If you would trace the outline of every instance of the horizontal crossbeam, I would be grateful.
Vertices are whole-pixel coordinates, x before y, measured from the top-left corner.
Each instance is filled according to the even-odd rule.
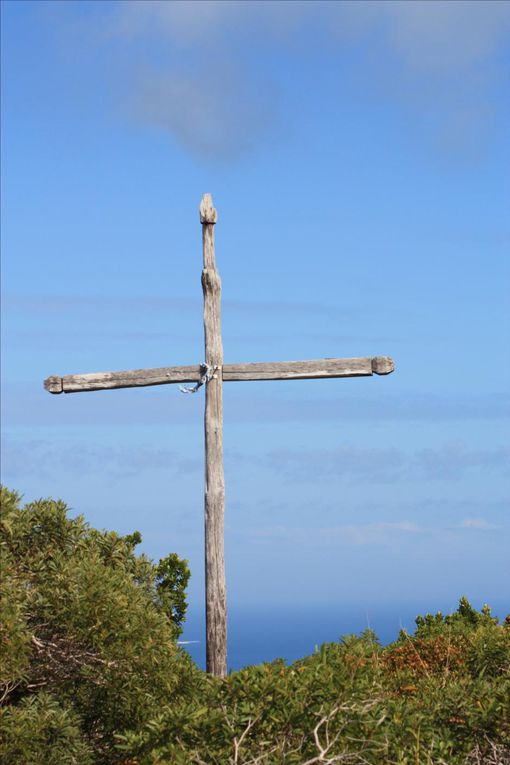
[[[303,361],[271,362],[264,362],[224,365],[223,370],[223,381],[258,380],[279,380],[348,377],[365,376],[375,374],[387,374],[393,371],[394,367],[393,361],[388,357],[363,357],[359,358],[335,359],[331,358],[326,359]]]
[[[221,371],[223,381],[281,380],[350,377],[390,374],[394,369],[394,364],[391,358],[384,356],[340,359],[327,359],[303,361],[242,363],[238,364],[225,364]],[[44,381],[44,386],[47,391],[54,394],[149,386],[177,383],[198,382],[204,373],[200,364],[191,366],[167,367],[148,369],[140,369],[116,372],[102,372],[62,376],[51,376]]]

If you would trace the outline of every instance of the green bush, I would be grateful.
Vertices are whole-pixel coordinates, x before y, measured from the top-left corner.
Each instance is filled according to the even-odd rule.
[[[185,613],[184,593],[189,576],[187,564],[173,554],[155,566],[145,555],[135,555],[134,546],[141,539],[139,534],[122,537],[112,532],[100,532],[89,527],[81,517],[70,519],[64,503],[46,499],[21,506],[19,495],[2,488],[2,518],[0,542],[3,578],[2,583],[2,653],[0,661],[0,697],[19,725],[39,714],[42,703],[34,703],[31,696],[42,692],[57,700],[64,710],[72,710],[84,740],[91,745],[100,763],[114,759],[115,734],[122,729],[135,730],[156,714],[162,703],[168,704],[187,694],[198,671],[176,644]],[[25,700],[35,705],[20,706]]]
[[[510,630],[492,617],[487,609],[478,614],[463,598],[455,614],[418,617],[415,635],[402,634],[396,642],[383,648],[371,631],[322,646],[318,652],[289,666],[279,661],[234,672],[224,681],[207,680],[193,702],[181,707],[167,707],[140,732],[125,732],[119,747],[142,765],[186,764],[221,765],[228,763],[271,765],[302,765],[306,763],[352,763],[368,765],[482,765],[509,765],[510,761]]]
[[[510,620],[501,625],[486,606],[479,613],[462,597],[455,613],[417,616],[414,635],[401,632],[396,642],[383,647],[371,630],[324,645],[316,653],[288,666],[282,660],[243,669],[222,680],[201,673],[176,643],[186,611],[185,590],[189,575],[186,563],[173,554],[156,564],[133,551],[141,538],[137,532],[126,537],[91,529],[82,518],[69,519],[64,503],[47,500],[21,505],[19,495],[3,490],[0,541],[2,560],[1,606],[0,719],[3,733],[0,750],[1,765],[220,765],[463,765],[510,765]]]
[[[76,765],[90,765],[94,762],[92,749],[83,738],[79,717],[70,709],[65,709],[50,694],[41,693],[25,697],[18,705],[5,707],[0,712],[0,718],[2,733],[2,740],[0,744],[0,753],[2,765]]]

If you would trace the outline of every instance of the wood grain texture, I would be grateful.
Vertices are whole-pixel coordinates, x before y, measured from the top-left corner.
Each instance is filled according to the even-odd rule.
[[[62,377],[55,376],[51,376],[44,380],[44,388],[49,392],[54,394],[58,394],[63,392],[63,387],[62,383],[63,383]]]
[[[175,383],[198,382],[202,373],[199,365],[191,366],[167,367],[148,369],[139,369],[114,372],[98,372],[57,377],[53,376],[44,381],[44,387],[50,392],[56,394],[134,387],[148,386]]]
[[[206,193],[203,197],[200,204],[200,220],[201,224],[216,224],[217,220],[217,212],[213,205],[212,197],[210,193]],[[213,248],[213,258],[214,256],[214,246]]]
[[[372,368],[373,372],[379,375],[386,375],[391,373],[394,371],[395,367],[393,360],[387,356],[380,356],[372,358]]]
[[[241,364],[225,364],[223,368],[223,381],[261,380],[280,380],[369,376],[373,374],[372,357],[355,358],[339,359],[335,358],[315,360],[275,362],[261,362]]]
[[[223,381],[288,380],[368,376],[373,374],[384,375],[394,371],[394,362],[388,357],[360,357],[347,359],[337,358],[297,361],[241,363],[218,365],[217,375],[221,375]],[[73,375],[48,377],[44,382],[45,389],[53,394],[169,384],[175,383],[198,382],[202,374],[200,365],[139,369],[114,372],[101,372]]]
[[[223,455],[223,413],[222,380],[223,352],[221,334],[221,281],[216,268],[215,257],[214,227],[217,217],[210,195],[205,195],[200,206],[200,219],[202,223],[203,245],[203,262],[202,281],[204,308],[205,363],[216,372],[206,385],[204,430],[205,428],[205,568],[206,590],[206,667],[208,672],[216,676],[223,677],[227,675],[227,612],[224,549],[224,515],[225,493]]]
[[[223,678],[227,673],[227,611],[224,552],[224,516],[225,490],[223,460],[223,408],[222,389],[223,381],[292,380],[386,375],[394,371],[394,361],[386,356],[351,358],[330,358],[317,360],[223,364],[223,352],[221,336],[221,281],[216,267],[214,233],[217,216],[210,194],[205,194],[200,203],[200,221],[202,225],[203,255],[202,283],[204,302],[205,359],[208,371],[205,386],[205,566],[206,588],[206,645],[207,671]],[[201,381],[204,370],[199,364],[190,366],[178,366],[48,377],[44,382],[45,389],[53,394],[148,386]]]

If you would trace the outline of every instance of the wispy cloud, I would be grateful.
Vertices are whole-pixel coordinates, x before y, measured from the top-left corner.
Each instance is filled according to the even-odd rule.
[[[482,518],[472,518],[453,526],[437,520],[433,523],[419,524],[408,519],[360,523],[349,523],[329,525],[312,524],[304,526],[297,523],[266,524],[246,525],[235,529],[227,528],[228,536],[246,539],[257,545],[277,544],[295,545],[298,549],[302,546],[311,547],[343,547],[370,546],[391,548],[396,546],[400,549],[418,544],[429,547],[434,544],[434,540],[440,539],[444,542],[445,536],[458,545],[467,530],[475,534],[496,531],[501,531],[505,528],[489,522]]]
[[[500,528],[498,525],[491,523],[484,518],[469,518],[462,521],[459,528],[468,529],[473,529],[479,531],[487,531],[496,530]]]
[[[160,340],[162,344],[202,337],[202,298],[131,295],[127,296],[111,295],[5,294],[2,302],[5,313],[4,343],[21,345],[26,349],[52,344],[66,348],[107,342],[126,343]],[[255,299],[249,300],[231,300],[227,298],[222,303],[224,334],[226,346],[239,342],[246,346],[274,343],[276,338],[287,339],[295,335],[297,322],[300,327],[300,337],[323,344],[327,341],[338,346],[356,340],[368,347],[395,340],[381,335],[325,333],[313,328],[327,320],[328,326],[353,324],[362,313],[364,318],[370,310],[376,320],[381,314],[377,305],[370,309],[347,305],[341,308],[316,301]],[[260,317],[273,320],[270,330],[260,328]],[[392,314],[409,320],[409,312],[404,309]],[[168,330],[156,331],[150,322],[155,320]],[[242,357],[227,361],[245,361]],[[270,360],[271,356],[265,356],[259,360]]]
[[[151,124],[170,133],[182,147],[210,160],[235,159],[252,151],[273,121],[277,98],[275,85],[271,83],[258,83],[254,75],[239,72],[238,67],[230,63],[216,61],[214,67],[207,67],[200,72],[172,71],[139,75],[133,96],[132,111],[137,120]]]
[[[364,448],[348,446],[341,446],[334,449],[312,450],[274,450],[261,459],[263,465],[296,482],[317,481],[319,477],[332,476],[341,481],[361,481],[368,480],[374,483],[383,483],[421,480],[432,481],[443,481],[460,480],[466,473],[477,472],[498,472],[510,469],[510,448],[501,446],[490,449],[470,449],[462,444],[448,444],[442,447],[419,450],[409,454],[395,448]]]
[[[409,466],[411,473],[416,473],[427,479],[438,480],[454,480],[459,478],[467,472],[474,471],[490,472],[510,469],[510,447],[502,446],[491,448],[470,449],[461,443],[453,443],[437,448],[430,448],[417,451]]]
[[[225,0],[197,0],[192,4],[184,0],[169,3],[164,0],[131,0],[117,4],[110,33],[130,39],[148,35],[168,39],[186,48],[196,44],[223,44],[232,31],[251,31],[282,42],[293,38],[298,30],[313,24],[314,31],[336,40],[349,39],[358,41],[378,31],[387,43],[405,62],[421,70],[456,71],[477,63],[493,53],[504,40],[510,29],[510,14],[505,4],[495,0],[476,1],[460,0],[454,3],[442,0],[432,3],[427,0],[416,0],[412,3],[403,3],[398,0],[368,0],[362,4],[355,0],[347,0],[341,3],[331,3],[326,0],[302,0],[298,2],[275,0],[270,3],[260,0],[248,3]]]
[[[375,513],[378,518],[384,518],[393,522],[395,518],[405,518],[411,523],[420,527],[441,526],[447,518],[454,528],[464,527],[463,524],[472,520],[484,522],[500,526],[506,523],[510,530],[510,518],[508,512],[509,503],[503,499],[499,500],[489,500],[486,496],[480,499],[474,497],[470,494],[466,497],[455,492],[456,500],[441,491],[438,496],[435,492],[425,494],[420,487],[419,495],[389,496],[378,496],[360,500],[351,499],[347,505],[335,491],[333,496],[322,495],[320,501],[322,519],[337,519],[340,513],[344,520],[350,523],[367,523]],[[277,516],[292,516],[297,525],[308,523],[314,526],[316,519],[313,509],[313,504],[308,496],[275,499],[268,496],[261,498],[248,498],[244,495],[232,500],[236,508],[234,518],[241,518],[265,525],[268,519],[273,519]]]
[[[132,296],[106,295],[14,294],[4,294],[3,303],[5,311],[39,319],[44,316],[58,316],[60,321],[67,316],[87,318],[92,311],[99,319],[109,317],[131,317],[136,314],[137,320],[160,315],[179,315],[183,313],[200,317],[202,309],[202,298],[173,297],[132,295]],[[228,300],[222,300],[224,310],[237,316],[256,317],[262,314],[277,317],[285,316],[294,317],[299,315],[326,316],[338,315],[338,311],[330,306],[319,302],[308,301]],[[348,317],[360,312],[360,308],[346,308],[340,313]]]
[[[227,417],[235,421],[312,422],[339,422],[350,423],[358,421],[380,422],[391,421],[417,421],[438,422],[480,420],[502,420],[510,418],[510,396],[505,393],[481,394],[430,394],[402,392],[397,395],[377,392],[364,395],[354,394],[349,390],[349,395],[332,395],[329,388],[316,398],[251,395],[247,400],[245,394],[228,389],[225,395],[229,396]],[[375,380],[366,380],[368,390],[372,384]],[[333,385],[335,381],[330,381],[327,385]]]
[[[334,476],[341,481],[347,479],[353,481],[364,479],[369,476],[373,481],[380,482],[392,481],[404,471],[407,463],[405,454],[394,448],[380,449],[361,448],[348,446],[343,446],[335,449],[309,450],[295,450],[285,449],[273,450],[261,459],[263,465],[275,471],[292,481],[305,482],[311,480],[316,481],[319,477]]]
[[[463,71],[487,59],[501,46],[510,31],[510,13],[507,5],[496,0],[481,2],[466,0],[452,3],[447,0],[431,3],[427,0],[416,0],[412,3],[404,3],[394,0],[383,4],[376,2],[371,3],[373,12],[385,17],[388,44],[409,64],[422,71],[431,71],[441,74]],[[374,6],[379,6],[378,12]]]
[[[147,296],[84,295],[38,294],[20,294],[6,293],[3,298],[4,309],[9,312],[38,317],[45,316],[62,316],[80,314],[86,317],[90,312],[99,313],[101,318],[115,316],[119,313],[129,315],[136,311],[137,315],[142,318],[146,315],[152,316],[164,312],[196,311],[201,305],[199,298]]]
[[[477,420],[498,421],[507,420],[510,415],[510,397],[503,393],[480,395],[471,394],[443,395],[406,393],[382,396],[377,392],[365,396],[354,394],[333,397],[329,391],[315,398],[253,395],[250,390],[240,390],[246,384],[228,383],[225,387],[225,428],[234,423],[339,423],[350,424],[358,422],[457,422]],[[203,405],[199,396],[183,398],[176,385],[126,390],[97,392],[78,396],[51,397],[43,390],[42,381],[47,374],[60,372],[45,368],[39,380],[29,383],[4,383],[2,401],[5,410],[3,418],[4,427],[28,426],[32,427],[73,425],[100,426],[127,426],[161,424],[161,413],[165,411],[165,422],[175,425],[193,421],[202,416]],[[423,450],[418,457],[423,469],[440,470],[436,453]],[[390,460],[399,460],[398,453],[392,456],[391,452],[383,457],[386,463]],[[75,373],[91,370],[63,368],[62,373]],[[324,465],[330,464],[331,458],[327,453],[324,457]],[[292,459],[292,454],[282,454],[282,460]],[[375,382],[370,379],[366,379],[367,387]],[[293,386],[305,383],[291,382]],[[327,381],[330,386],[337,381]]]
[[[261,144],[282,117],[285,85],[274,71],[276,66],[260,66],[260,62],[286,58],[286,65],[303,64],[303,59],[327,50],[333,55],[357,51],[349,67],[332,65],[328,74],[330,92],[341,97],[341,83],[348,77],[363,83],[359,94],[382,92],[387,100],[409,111],[416,136],[433,136],[450,153],[471,144],[489,126],[495,110],[491,90],[496,77],[492,65],[510,33],[510,7],[499,0],[447,0],[403,2],[378,0],[331,2],[323,0],[234,2],[230,0],[125,0],[107,8],[103,14],[91,14],[84,20],[97,44],[124,60],[126,100],[133,115],[139,120],[168,132],[178,143],[200,158],[235,160]]]
[[[169,475],[193,473],[201,469],[202,465],[201,459],[192,459],[181,455],[175,450],[145,445],[135,446],[92,446],[83,444],[66,442],[51,442],[35,439],[24,441],[13,441],[5,439],[2,446],[3,473],[14,481],[29,474],[33,476],[58,476],[64,474],[78,475],[95,474],[100,465],[102,472],[113,479],[121,479],[131,475],[163,470]]]
[[[392,545],[397,541],[425,533],[424,529],[412,522],[405,520],[396,521],[356,524],[342,524],[331,526],[323,526],[305,527],[285,525],[259,525],[243,529],[237,532],[242,536],[246,536],[255,541],[271,540],[297,544],[310,543],[321,545]]]
[[[166,58],[166,64],[151,67],[145,60],[145,73],[133,87],[133,98],[139,118],[168,130],[184,147],[203,156],[219,156],[235,158],[253,149],[277,118],[280,100],[276,78],[266,71],[261,74],[243,50],[257,44],[266,56],[285,53],[291,61],[300,61],[302,48],[310,52],[309,35],[313,34],[319,50],[326,47],[333,53],[354,46],[365,53],[362,62],[341,75],[366,78],[366,85],[405,105],[451,151],[481,132],[491,117],[490,93],[493,76],[489,66],[510,33],[510,11],[506,3],[489,0],[484,2],[457,2],[416,0],[412,3],[372,0],[365,2],[235,2],[220,0],[169,3],[158,0],[135,0],[117,4],[108,25],[110,36],[128,46],[147,38],[156,50],[168,44],[180,54]],[[331,89],[337,87],[335,71],[331,72]]]

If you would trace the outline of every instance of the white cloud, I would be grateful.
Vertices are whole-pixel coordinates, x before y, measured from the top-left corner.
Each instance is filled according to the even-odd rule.
[[[299,398],[258,394],[228,382],[225,394],[228,398],[225,427],[229,428],[232,423],[337,423],[426,422],[506,421],[509,416],[508,398],[507,394],[479,395],[467,394],[452,396],[419,395],[411,392],[387,396],[382,403],[380,394],[339,396],[336,392],[329,396],[307,397],[305,389]],[[43,390],[42,381],[50,373],[72,373],[88,367],[80,361],[60,370],[58,359],[57,368],[38,365],[29,381],[4,381],[2,399],[4,428],[28,426],[32,429],[49,426],[85,425],[90,426],[128,426],[160,424],[162,410],[175,426],[195,420],[203,412],[200,398],[184,407],[177,386],[162,386],[101,393],[75,398],[50,396]],[[357,471],[363,471],[362,465],[379,466],[378,471],[388,475],[403,471],[410,457],[403,459],[400,451],[382,450],[357,452],[344,446],[343,449],[303,452],[298,457],[293,450],[280,450],[259,459],[272,469],[275,464],[285,474],[305,477],[309,472],[307,465],[317,466],[322,475],[334,471],[343,464],[346,471],[355,462]],[[456,472],[468,469],[475,458],[474,451],[448,445],[431,451],[423,449],[415,455],[413,465],[422,474],[431,475],[454,467]],[[503,447],[492,450],[482,450],[475,461],[503,465],[509,453]],[[56,343],[74,347],[71,339],[78,337],[85,349],[94,337],[89,331],[88,336],[55,334],[51,336]],[[249,451],[243,456],[237,452],[226,455],[231,462],[253,459]],[[125,363],[116,365],[117,369],[135,366]],[[33,347],[34,338],[27,347]],[[294,382],[288,385],[306,384]]]
[[[477,470],[485,471],[507,469],[510,465],[510,448],[502,446],[485,449],[470,449],[461,443],[450,443],[439,448],[419,450],[416,454],[412,466],[416,471],[428,478],[439,480],[448,480],[458,478],[466,472]]]
[[[169,475],[180,475],[184,473],[194,473],[201,470],[203,460],[186,457],[171,449],[143,444],[135,447],[126,445],[115,446],[91,445],[68,442],[49,442],[41,440],[11,441],[6,439],[3,444],[2,453],[3,472],[9,481],[16,481],[30,474],[42,477],[64,475],[94,475],[99,468],[112,479],[122,479],[135,474],[163,470]]]
[[[426,537],[430,540],[439,537],[443,540],[446,535],[458,534],[467,529],[482,532],[504,529],[480,517],[466,519],[454,526],[437,520],[422,526],[410,520],[337,524],[326,526],[274,524],[258,524],[234,529],[230,528],[228,532],[263,544],[267,542],[282,542],[286,544],[326,546],[333,545],[363,546],[367,545],[390,546],[397,544],[408,544],[414,539]]]
[[[180,145],[202,156],[215,160],[243,155],[250,152],[273,120],[276,97],[273,83],[258,83],[256,78],[231,63],[215,61],[215,65],[202,72],[175,70],[168,70],[164,72],[147,72],[138,78],[135,88],[132,108],[136,118],[171,133]]]
[[[462,521],[460,525],[461,528],[481,530],[494,530],[500,527],[488,522],[485,518],[470,518]]]
[[[458,71],[484,60],[496,51],[510,31],[510,10],[507,3],[496,0],[434,0],[415,0],[411,2],[371,0],[345,0],[336,4],[325,0],[301,0],[297,2],[256,0],[248,3],[239,0],[175,0],[129,0],[117,4],[112,33],[130,39],[148,35],[166,38],[181,46],[215,45],[236,34],[254,33],[261,39],[273,39],[280,43],[286,39],[291,43],[299,30],[310,28],[313,33],[329,39],[359,41],[375,33],[407,64],[423,71]]]
[[[448,0],[431,2],[427,0],[414,0],[414,2],[394,2],[378,3],[382,8],[380,13],[386,15],[388,42],[407,63],[423,71],[444,72],[460,72],[489,57],[496,51],[510,31],[510,9],[507,3],[498,0],[478,2],[472,0],[452,2]]]
[[[485,449],[471,449],[458,442],[437,447],[419,450],[413,453],[407,453],[394,447],[380,448],[368,448],[343,445],[333,449],[313,450],[299,450],[283,449],[273,451],[260,460],[263,464],[291,480],[301,482],[314,481],[323,476],[351,482],[367,480],[377,483],[420,481],[445,481],[460,480],[466,473],[507,471],[510,461],[510,448],[502,446]]]
[[[68,323],[71,317],[79,316],[81,322],[92,313],[102,321],[107,318],[111,321],[112,317],[120,316],[122,321],[136,313],[137,317],[184,314],[193,316],[200,315],[202,307],[202,298],[195,298],[133,295],[129,296],[91,294],[87,295],[36,294],[6,293],[3,298],[3,307],[11,313],[36,318],[38,327],[42,318],[49,316],[57,316],[60,325],[64,319]],[[227,298],[221,302],[227,312],[235,314],[236,320],[239,316],[259,318],[261,312],[276,318],[291,316],[293,318],[304,315],[338,317],[337,309],[319,302],[288,300],[277,301],[259,300],[231,300]],[[351,308],[340,314],[343,318],[350,319],[357,309]]]
[[[114,20],[110,33],[131,39],[148,34],[167,37],[175,41],[180,40],[184,45],[204,38],[214,36],[217,32],[229,19],[233,13],[238,13],[240,9],[237,3],[226,0],[174,0],[170,3],[166,0],[130,0],[126,2],[120,2],[116,4]]]
[[[398,522],[383,522],[359,524],[342,524],[331,526],[305,527],[280,525],[259,525],[242,529],[236,533],[254,540],[283,540],[287,543],[326,544],[371,545],[390,545],[404,536],[412,536],[424,533],[424,529],[411,521],[400,521]]]
[[[357,63],[327,71],[332,95],[339,90],[339,79],[356,77],[371,98],[381,96],[396,108],[407,110],[414,121],[409,128],[421,140],[426,137],[447,154],[477,153],[483,136],[493,120],[494,104],[491,95],[494,72],[490,67],[510,34],[510,7],[506,2],[468,0],[361,1],[245,2],[230,0],[131,0],[115,4],[105,41],[121,42],[133,55],[132,100],[137,118],[169,132],[183,147],[202,157],[233,160],[256,148],[278,120],[281,97],[275,73],[260,63],[284,56],[298,73],[305,54],[309,58],[325,48],[336,54],[355,49]]]

